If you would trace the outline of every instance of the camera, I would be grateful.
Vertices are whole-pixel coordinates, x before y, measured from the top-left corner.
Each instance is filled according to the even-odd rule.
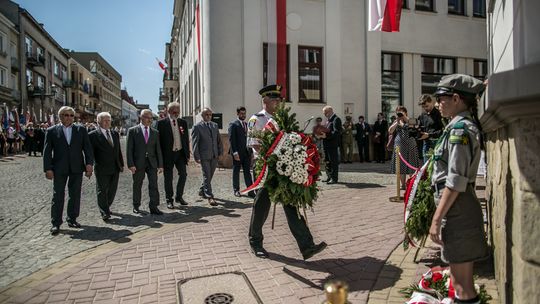
[[[410,118],[404,128],[407,133],[408,136],[412,138],[419,139],[424,131],[424,127],[420,126],[418,120],[414,118]]]

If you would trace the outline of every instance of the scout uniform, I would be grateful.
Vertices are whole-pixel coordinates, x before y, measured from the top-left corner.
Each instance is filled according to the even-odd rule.
[[[433,188],[435,192],[435,199],[437,207],[445,187],[459,192],[458,196],[448,211],[443,221],[441,235],[443,243],[442,254],[442,260],[451,263],[460,263],[469,262],[485,258],[488,254],[488,250],[485,237],[483,221],[483,215],[480,204],[475,194],[475,181],[481,153],[479,138],[479,130],[468,110],[455,116],[445,128],[435,147],[433,157],[433,170],[431,178]],[[469,76],[456,74],[443,77],[434,95],[438,96],[456,93],[462,96],[476,96],[483,86],[480,81]]]
[[[268,253],[263,247],[263,239],[262,228],[268,216],[271,205],[271,203],[267,189],[263,187],[257,192],[254,203],[249,232],[249,240],[253,252],[257,257],[264,258],[268,257]],[[299,248],[304,258],[307,259],[324,249],[327,245],[323,242],[317,245],[314,244],[312,236],[303,216],[299,215],[296,208],[288,205],[283,206],[289,227],[297,242]],[[252,116],[248,123],[248,135],[247,144],[250,148],[259,144],[259,140],[253,136],[254,132],[262,131],[264,127],[272,115],[263,109],[263,110]],[[259,91],[261,97],[279,98],[281,95],[281,87],[278,85],[269,85]],[[254,150],[254,157],[259,157],[258,153]]]

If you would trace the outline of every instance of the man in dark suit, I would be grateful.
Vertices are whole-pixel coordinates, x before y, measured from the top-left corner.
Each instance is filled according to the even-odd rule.
[[[159,133],[162,155],[163,153],[164,179],[167,206],[170,210],[174,208],[173,200],[182,205],[188,204],[183,198],[184,191],[187,175],[186,167],[188,163],[190,155],[188,128],[186,121],[178,117],[180,113],[180,104],[177,102],[168,103],[168,116],[158,121],[157,126]],[[176,188],[176,194],[174,197],[173,186],[173,170],[175,166],[179,176]]]
[[[359,121],[356,125],[356,139],[358,147],[359,158],[360,162],[364,162],[364,160],[369,163],[369,133],[372,131],[368,123],[364,121],[364,116],[359,116]]]
[[[339,164],[340,163],[338,149],[340,145],[341,134],[343,129],[341,120],[334,112],[332,106],[325,106],[323,109],[323,113],[327,119],[327,123],[326,126],[329,131],[322,134],[324,151],[325,153],[327,178],[326,182],[329,184],[334,184],[338,182]]]
[[[120,141],[119,134],[115,131],[111,129],[111,115],[107,112],[102,112],[97,115],[97,120],[99,127],[95,130],[89,133],[90,141],[92,145],[95,162],[96,190],[97,194],[97,202],[103,220],[106,221],[111,217],[110,207],[114,200],[117,189],[119,177],[119,173],[123,171],[124,163],[120,145]]]
[[[89,179],[93,171],[92,167],[94,162],[92,149],[88,134],[85,128],[81,126],[73,124],[75,113],[74,109],[63,105],[57,113],[62,123],[51,127],[46,131],[43,156],[44,170],[47,179],[53,180],[54,189],[51,210],[51,217],[52,227],[50,231],[52,235],[58,234],[62,219],[64,204],[65,188],[67,182],[69,196],[67,210],[67,216],[66,220],[69,227],[76,228],[82,227],[76,220],[79,215],[80,205],[80,199],[83,171]]]
[[[163,172],[163,162],[158,131],[151,127],[153,119],[152,112],[148,109],[143,109],[140,115],[140,124],[129,129],[127,137],[127,162],[129,170],[133,173],[133,211],[136,215],[141,213],[139,208],[141,204],[141,190],[145,174],[148,178],[148,186],[150,199],[149,208],[151,214],[160,215],[163,213],[158,209],[159,201],[159,194],[157,180],[157,174]]]
[[[196,162],[201,164],[202,174],[203,172],[203,181],[199,191],[199,195],[204,198],[207,198],[210,205],[215,207],[217,204],[214,199],[211,183],[214,173],[218,163],[218,157],[223,154],[223,148],[217,123],[211,121],[212,115],[212,110],[209,108],[204,108],[201,114],[203,120],[198,123],[193,127],[192,134],[193,155]]]
[[[237,108],[237,119],[233,121],[229,124],[228,133],[230,147],[229,152],[233,158],[233,190],[235,196],[240,197],[240,185],[239,178],[240,170],[242,167],[246,187],[248,187],[252,184],[251,165],[252,154],[251,149],[247,147],[246,143],[247,133],[247,122],[245,122],[246,114],[246,108],[242,106]],[[255,197],[254,192],[249,192],[249,197]]]
[[[377,163],[384,163],[386,158],[386,152],[385,150],[388,133],[388,124],[382,112],[377,114],[377,120],[374,124],[373,130],[374,134],[374,140],[375,159]]]

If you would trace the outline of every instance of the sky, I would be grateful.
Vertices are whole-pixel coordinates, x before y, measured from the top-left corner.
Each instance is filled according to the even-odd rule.
[[[37,21],[44,24],[45,29],[62,47],[76,51],[97,52],[122,75],[122,89],[127,88],[128,92],[138,103],[149,104],[153,110],[157,110],[157,105],[163,74],[157,63],[156,57],[164,63],[165,49],[165,43],[169,42],[173,19],[173,6],[174,0],[90,0],[13,0],[20,6],[30,12]]]

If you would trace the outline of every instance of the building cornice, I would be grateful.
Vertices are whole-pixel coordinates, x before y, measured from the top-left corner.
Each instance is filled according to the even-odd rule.
[[[516,120],[531,117],[540,116],[540,86],[537,78],[540,73],[540,63],[536,63],[512,70],[494,74],[490,76],[487,93],[488,99],[488,106],[481,118],[481,121],[484,131],[490,132],[509,124]]]

